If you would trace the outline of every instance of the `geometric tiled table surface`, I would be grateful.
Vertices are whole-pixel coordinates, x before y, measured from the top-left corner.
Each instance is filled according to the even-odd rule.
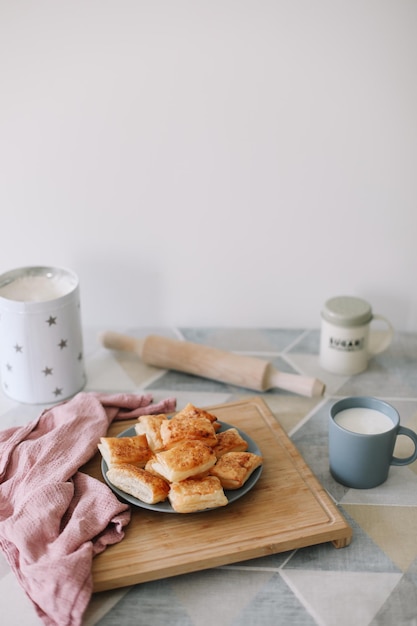
[[[166,626],[311,626],[417,626],[417,462],[405,467],[392,467],[386,484],[371,490],[351,490],[336,483],[328,473],[327,420],[329,408],[335,400],[350,395],[371,395],[387,400],[399,410],[402,424],[417,431],[417,335],[397,333],[389,349],[372,360],[367,371],[354,377],[333,376],[323,371],[318,364],[319,330],[295,329],[147,328],[114,328],[139,338],[151,332],[270,360],[278,369],[318,377],[326,383],[326,394],[320,398],[306,398],[276,389],[260,394],[318,479],[353,529],[353,538],[349,547],[337,550],[330,544],[323,544],[226,566],[93,595],[84,620],[85,626]],[[156,401],[168,395],[176,396],[178,409],[190,402],[202,407],[242,399],[256,392],[174,372],[167,372],[144,365],[135,355],[110,352],[101,347],[98,340],[99,329],[84,329],[84,347],[88,382],[86,391],[151,391]],[[0,552],[0,624],[7,626],[39,626],[40,622]],[[20,405],[0,393],[0,429],[24,424],[36,417],[42,408],[35,405]],[[409,454],[406,438],[399,438],[395,454]]]

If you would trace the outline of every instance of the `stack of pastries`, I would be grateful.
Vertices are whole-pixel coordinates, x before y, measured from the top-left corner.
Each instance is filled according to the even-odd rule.
[[[232,490],[242,487],[256,468],[263,464],[262,456],[248,452],[248,444],[236,428],[231,427],[219,433],[221,424],[214,415],[190,403],[170,419],[165,414],[140,416],[135,426],[136,435],[129,437],[101,437],[98,447],[108,467],[106,477],[114,486],[147,504],[156,504],[168,500],[173,510],[179,513],[190,513],[224,506],[229,503],[223,489]]]

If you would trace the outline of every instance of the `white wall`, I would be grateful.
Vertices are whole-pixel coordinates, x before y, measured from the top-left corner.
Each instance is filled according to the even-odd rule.
[[[0,272],[27,264],[55,264],[71,267],[80,275],[84,323],[110,327],[140,325],[240,325],[318,327],[323,300],[340,293],[364,296],[376,311],[388,315],[398,330],[417,331],[417,3],[413,0],[31,0],[0,0]]]

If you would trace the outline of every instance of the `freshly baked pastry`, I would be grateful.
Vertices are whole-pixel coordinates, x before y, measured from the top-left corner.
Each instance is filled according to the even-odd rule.
[[[207,419],[203,417],[185,417],[178,419],[174,418],[161,422],[160,431],[160,435],[164,448],[168,449],[180,442],[188,440],[199,440],[209,446],[214,446],[217,442],[216,432],[211,422]]]
[[[241,488],[255,469],[262,465],[263,461],[261,456],[245,451],[247,452],[229,452],[224,454],[210,470],[210,474],[219,478],[223,488],[231,490]]]
[[[173,419],[192,418],[204,418],[210,421],[216,431],[220,429],[221,425],[218,421],[217,417],[209,412],[201,408],[196,407],[192,403],[188,403],[182,410],[175,414]]]
[[[144,467],[151,456],[152,452],[149,447],[147,439],[145,435],[138,435],[130,437],[101,437],[98,447],[109,468],[115,464],[126,463],[132,464],[138,467]]]
[[[203,473],[210,469],[216,462],[217,459],[212,448],[199,441],[190,440],[179,443],[167,450],[155,453],[147,463],[145,469],[160,476],[170,482],[178,482]]]
[[[180,482],[174,482],[170,485],[170,489],[168,497],[172,507],[177,513],[190,513],[212,508],[216,508],[224,506],[228,504],[228,500],[225,495],[219,479],[213,476],[208,476],[201,478],[189,478]]]
[[[216,434],[217,439],[217,443],[214,447],[214,452],[219,459],[224,454],[231,451],[246,451],[248,448],[248,442],[241,436],[236,428],[232,427],[226,430]]]
[[[161,424],[168,421],[166,414],[158,414],[156,415],[144,415],[139,417],[138,421],[135,425],[135,430],[137,434],[145,434],[147,438],[149,446],[153,452],[164,448],[160,433]]]
[[[106,476],[109,482],[122,491],[150,505],[169,500],[173,510],[179,513],[191,513],[224,506],[229,503],[224,491],[241,488],[255,469],[264,462],[261,456],[248,452],[249,444],[235,427],[230,427],[219,433],[222,425],[214,414],[188,403],[185,407],[171,418],[164,414],[140,416],[134,427],[136,435],[132,437],[101,437],[98,447],[108,466]]]
[[[151,474],[143,469],[129,464],[120,464],[111,467],[106,474],[109,481],[116,487],[142,501],[148,504],[155,504],[166,500],[170,489],[169,485],[166,481],[159,477]]]

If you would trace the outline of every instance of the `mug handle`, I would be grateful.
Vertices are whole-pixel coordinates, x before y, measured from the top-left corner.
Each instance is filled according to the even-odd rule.
[[[371,356],[373,356],[381,353],[387,349],[391,343],[394,335],[394,330],[390,322],[382,315],[374,314],[371,321],[378,320],[382,321],[386,324],[387,328],[385,331],[371,331],[370,335],[369,348],[369,352]]]
[[[415,447],[414,453],[407,457],[401,458],[392,456],[391,465],[401,466],[402,465],[406,465],[411,463],[417,460],[417,434],[412,430],[406,427],[400,426],[398,428],[397,435],[403,435],[407,436],[412,439]]]

